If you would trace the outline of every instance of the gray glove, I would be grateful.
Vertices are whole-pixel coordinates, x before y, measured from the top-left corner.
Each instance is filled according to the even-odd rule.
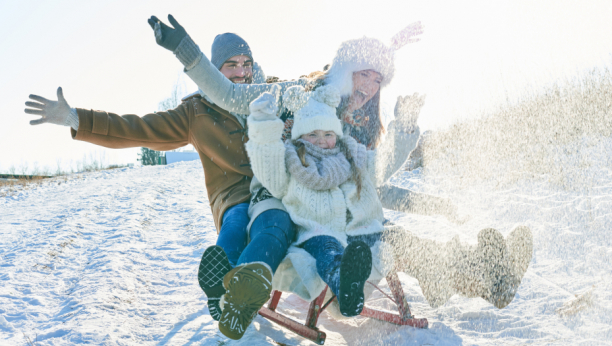
[[[154,30],[157,44],[173,52],[179,60],[186,68],[188,70],[192,68],[200,61],[202,53],[199,48],[186,32],[184,28],[176,21],[172,15],[168,15],[168,21],[175,27],[173,28],[168,26],[159,20],[157,17],[153,16],[147,21]]]
[[[148,22],[152,29],[154,30],[157,44],[173,52],[174,52],[180,43],[187,34],[184,28],[175,20],[173,16],[169,14],[168,17],[169,22],[174,26],[174,28],[170,27],[162,22],[155,16],[151,16],[148,20]]]
[[[398,96],[394,112],[395,118],[396,128],[406,133],[412,133],[417,127],[417,122],[420,111],[424,104],[425,95],[419,97],[418,93],[415,93],[411,96],[406,96],[404,97]]]
[[[29,95],[29,98],[38,102],[27,101],[25,105],[32,108],[25,108],[25,113],[43,116],[39,119],[29,121],[31,125],[36,125],[44,123],[50,123],[59,125],[75,127],[75,114],[70,113],[75,113],[68,104],[63,95],[62,89],[60,86],[57,90],[58,101],[52,101],[37,95]],[[76,129],[78,129],[78,116],[76,116]]]

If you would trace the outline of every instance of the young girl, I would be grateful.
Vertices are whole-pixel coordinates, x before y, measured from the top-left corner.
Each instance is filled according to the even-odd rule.
[[[379,258],[378,246],[372,254],[370,247],[381,237],[384,218],[375,185],[375,168],[376,151],[367,151],[365,146],[356,142],[352,137],[343,135],[342,125],[336,114],[336,108],[340,101],[340,93],[332,86],[323,86],[310,93],[305,93],[302,87],[293,87],[284,94],[284,102],[295,112],[295,121],[291,135],[292,141],[283,144],[280,140],[270,141],[283,131],[282,122],[275,118],[272,95],[265,96],[253,102],[247,147],[254,173],[274,196],[281,199],[297,228],[297,238],[290,251],[289,258],[302,257],[301,261],[291,261],[292,265],[281,265],[277,271],[274,285],[284,290],[295,292],[307,299],[318,295],[326,283],[337,297],[341,313],[345,316],[359,315],[363,307],[363,285],[372,273],[372,257]],[[376,274],[381,271],[377,265]]]

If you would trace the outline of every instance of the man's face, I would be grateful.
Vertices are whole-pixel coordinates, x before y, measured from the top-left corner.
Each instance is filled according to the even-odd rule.
[[[221,73],[227,78],[234,83],[247,84],[252,83],[253,71],[253,62],[251,58],[247,56],[243,55],[238,55],[232,57],[225,61],[220,70]]]

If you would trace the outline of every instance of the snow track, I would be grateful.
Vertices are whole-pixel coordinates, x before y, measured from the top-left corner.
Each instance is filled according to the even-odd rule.
[[[234,342],[220,334],[206,307],[206,300],[197,283],[197,269],[201,253],[217,239],[206,194],[201,166],[198,161],[164,166],[131,168],[83,174],[48,181],[39,186],[0,199],[0,345],[25,345],[28,337],[36,345],[69,345],[83,343],[106,345],[221,345],[228,344],[265,345],[269,344],[308,345],[313,344],[258,316],[242,340]],[[399,274],[414,314],[430,320],[429,330],[418,330],[362,318],[334,321],[325,312],[320,319],[320,328],[327,333],[327,345],[558,345],[607,345],[612,338],[612,242],[610,232],[612,221],[612,178],[585,197],[577,193],[552,191],[537,183],[500,191],[479,187],[465,191],[440,191],[417,174],[403,173],[394,182],[417,190],[448,195],[458,204],[460,213],[472,216],[464,225],[455,225],[442,218],[386,212],[389,218],[422,236],[446,240],[458,234],[463,241],[474,243],[477,232],[483,227],[496,227],[506,234],[517,224],[525,224],[533,229],[535,244],[534,258],[515,299],[506,309],[498,310],[480,299],[468,299],[456,296],[438,310],[429,308],[415,279]],[[555,311],[574,296],[592,289],[596,298],[592,307],[573,316],[562,318]],[[278,309],[296,319],[305,319],[308,304],[295,296],[285,294]],[[367,304],[389,309],[394,307],[378,293]]]

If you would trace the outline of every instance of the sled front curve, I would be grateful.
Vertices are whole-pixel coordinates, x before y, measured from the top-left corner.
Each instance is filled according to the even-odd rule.
[[[327,286],[316,299],[311,302],[305,323],[298,322],[275,311],[281,296],[282,292],[278,291],[274,291],[267,307],[261,308],[258,313],[262,316],[286,328],[295,333],[320,345],[325,344],[326,334],[316,327],[320,313],[331,303],[332,299],[324,304],[324,300],[327,290]],[[387,281],[392,293],[394,297],[386,296],[397,304],[398,313],[388,312],[364,307],[361,316],[367,317],[399,325],[406,325],[418,328],[428,328],[428,322],[426,318],[420,319],[415,318],[411,314],[409,307],[404,295],[397,273],[393,272],[386,277]]]

